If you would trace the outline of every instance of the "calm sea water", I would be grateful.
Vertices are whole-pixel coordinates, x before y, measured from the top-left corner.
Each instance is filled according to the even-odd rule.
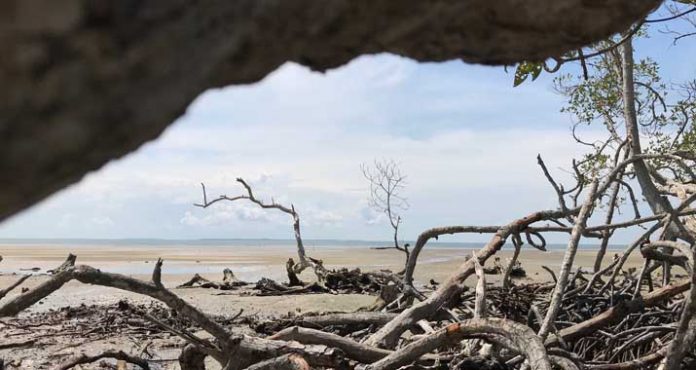
[[[295,241],[290,239],[4,239],[0,238],[0,244],[13,245],[72,246],[72,247],[101,245],[113,247],[121,246],[128,247],[134,246],[159,247],[186,246],[201,246],[227,248],[242,247],[291,247],[295,245]],[[342,240],[336,239],[305,239],[304,243],[306,247],[315,248],[349,248],[354,247],[359,248],[388,247],[392,245],[391,241]],[[483,242],[448,242],[430,241],[428,247],[455,249],[477,249],[486,243]],[[548,250],[562,250],[566,248],[566,244],[550,244],[546,245]],[[597,249],[597,244],[583,244],[581,249]],[[610,249],[622,247],[610,245]],[[415,242],[408,242],[413,246]]]

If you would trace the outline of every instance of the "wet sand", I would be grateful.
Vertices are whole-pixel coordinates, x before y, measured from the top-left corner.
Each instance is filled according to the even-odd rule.
[[[197,273],[214,280],[221,280],[223,268],[231,268],[240,279],[253,282],[264,276],[285,282],[285,261],[290,257],[297,257],[293,247],[266,247],[130,246],[81,246],[75,247],[36,245],[0,245],[0,287],[6,287],[25,273],[35,274],[22,285],[31,288],[50,278],[44,272],[61,264],[68,253],[77,254],[77,264],[87,264],[105,271],[115,272],[149,280],[154,263],[158,257],[164,258],[163,283],[178,295],[206,313],[233,316],[244,310],[242,316],[277,317],[290,313],[299,314],[310,312],[350,312],[374,302],[375,296],[352,294],[310,294],[272,297],[260,297],[200,288],[174,288]],[[111,288],[86,285],[73,281],[22,313],[19,318],[5,318],[0,321],[0,345],[32,339],[31,344],[0,350],[0,356],[17,369],[50,369],[63,362],[83,354],[95,355],[105,350],[117,349],[138,354],[143,349],[139,346],[146,342],[160,370],[178,370],[177,358],[184,344],[182,340],[167,333],[151,336],[147,333],[131,334],[127,331],[115,333],[87,335],[72,327],[80,323],[84,326],[95,325],[94,331],[103,325],[103,320],[87,317],[67,317],[58,324],[44,325],[29,330],[16,328],[15,323],[31,315],[68,306],[97,305],[96,312],[113,310],[118,301],[125,299],[134,304],[152,302],[150,298]],[[328,268],[344,267],[368,270],[390,269],[395,272],[403,267],[404,255],[396,250],[375,250],[364,247],[308,248],[309,255],[324,260]],[[471,255],[472,249],[434,248],[428,246],[421,254],[415,276],[417,282],[423,283],[433,279],[441,283],[458,268],[467,256]],[[546,265],[557,271],[564,251],[543,252],[531,249],[523,249],[520,260],[528,275],[523,281],[551,281],[550,275],[540,267]],[[591,267],[596,251],[578,252],[575,266]],[[509,250],[504,250],[495,255],[504,261],[512,255]],[[499,284],[500,275],[488,275],[487,280],[492,284]],[[61,310],[50,313],[51,317],[64,317],[69,310]],[[637,267],[641,260],[632,257],[626,267]],[[308,270],[299,276],[304,280],[311,280],[314,274]],[[22,291],[19,287],[2,300],[1,304]],[[212,359],[207,358],[207,369],[219,369]],[[98,362],[80,367],[86,369],[102,368]],[[41,268],[38,273],[23,271],[34,267]],[[466,284],[475,284],[475,279],[471,277]],[[611,260],[612,253],[608,253],[607,262]],[[198,332],[202,337],[208,334]]]
[[[296,258],[296,251],[290,246],[233,247],[203,246],[83,246],[72,247],[48,245],[0,245],[0,253],[3,257],[0,267],[0,287],[5,287],[17,279],[19,274],[37,274],[22,285],[30,288],[46,280],[45,271],[58,266],[68,253],[77,254],[77,264],[87,264],[105,271],[120,273],[149,280],[156,258],[164,258],[163,279],[166,286],[173,288],[189,279],[195,272],[215,281],[221,279],[223,268],[231,268],[239,279],[253,283],[263,276],[285,282],[285,263],[290,256]],[[247,314],[274,315],[290,312],[327,311],[351,311],[371,303],[375,297],[363,295],[338,295],[324,294],[272,297],[259,297],[232,295],[217,295],[218,291],[196,288],[181,289],[177,288],[175,292],[207,312],[218,314],[233,314],[243,308]],[[328,269],[342,267],[375,270],[386,269],[397,271],[403,267],[404,255],[396,250],[377,250],[364,247],[310,247],[307,251],[312,257],[322,259]],[[72,305],[87,304],[113,304],[124,298],[145,303],[148,298],[115,289],[70,282],[57,292],[43,300],[31,310],[35,312]],[[441,282],[457,270],[466,257],[471,255],[472,249],[426,247],[421,254],[415,276],[417,282],[425,283],[432,279]],[[521,253],[520,260],[527,273],[526,281],[551,281],[551,276],[540,267],[546,265],[557,271],[564,251],[543,252],[527,247]],[[582,250],[577,253],[575,267],[591,268],[596,254],[595,250]],[[625,267],[639,267],[640,260],[637,256],[630,259]],[[510,250],[504,249],[496,255],[504,261],[511,256]],[[308,270],[300,276],[305,280],[313,279],[313,273]],[[488,281],[493,284],[499,281],[500,275],[490,275]],[[615,250],[607,254],[605,262],[609,262]],[[16,288],[5,300],[21,291]],[[25,271],[35,267],[41,268],[38,272]],[[467,284],[473,284],[474,280],[470,278]],[[492,258],[487,264],[494,263]]]

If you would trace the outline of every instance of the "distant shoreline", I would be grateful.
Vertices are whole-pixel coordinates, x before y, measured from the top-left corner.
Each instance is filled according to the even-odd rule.
[[[205,239],[171,239],[149,238],[126,238],[104,239],[78,238],[0,238],[0,247],[18,245],[72,247],[90,246],[129,247],[175,247],[179,246],[222,247],[291,247],[295,245],[295,241],[291,239],[253,238],[239,238],[221,239],[217,238]],[[311,248],[341,248],[354,247],[377,248],[392,246],[392,241],[365,240],[317,239],[303,239],[305,246]],[[450,242],[430,241],[427,246],[445,249],[477,249],[483,246],[486,242]],[[566,243],[549,243],[546,249],[556,251],[566,249]],[[595,250],[600,246],[594,243],[582,244],[581,248],[587,250]],[[625,248],[625,245],[609,245],[608,250],[619,250]],[[416,242],[404,242],[412,245]]]

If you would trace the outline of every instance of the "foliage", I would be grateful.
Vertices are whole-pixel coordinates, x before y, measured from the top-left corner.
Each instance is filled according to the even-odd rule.
[[[543,66],[543,62],[530,62],[526,61],[528,62],[523,62],[518,65],[515,72],[514,83],[514,87],[518,86],[522,83],[530,76],[532,77],[532,81],[536,80],[541,73]]]
[[[588,146],[591,150],[580,162],[581,172],[586,173],[592,170],[601,171],[611,167],[613,162],[607,152],[614,153],[626,139],[626,128],[624,119],[623,84],[620,52],[615,49],[596,58],[587,61],[588,76],[564,74],[554,78],[555,89],[569,98],[567,104],[561,111],[571,114],[575,121],[573,131],[577,141]],[[696,150],[693,124],[696,117],[696,82],[679,85],[665,82],[660,75],[660,66],[651,58],[644,58],[633,64],[636,114],[644,143],[644,153],[663,153],[676,150]],[[578,133],[579,128],[603,124],[608,137],[585,141]],[[600,49],[605,46],[600,43],[596,47]],[[655,162],[656,168],[660,168],[661,164]]]

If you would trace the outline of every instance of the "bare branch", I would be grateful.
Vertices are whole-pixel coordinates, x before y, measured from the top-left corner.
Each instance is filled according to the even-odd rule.
[[[57,370],[68,370],[78,365],[91,363],[106,358],[111,358],[121,360],[136,365],[145,370],[149,370],[150,368],[148,362],[141,358],[130,355],[122,351],[108,350],[110,351],[105,351],[97,355],[91,356],[84,354],[59,366]]]
[[[422,355],[444,346],[478,334],[495,334],[506,338],[512,342],[519,350],[523,351],[530,365],[533,370],[552,370],[544,345],[537,335],[529,328],[513,321],[502,319],[473,319],[452,324],[420,340],[403,347],[383,359],[368,366],[368,370],[376,370],[395,369],[417,360]]]
[[[571,236],[561,267],[558,280],[554,289],[547,313],[539,331],[539,336],[544,340],[548,334],[555,320],[563,298],[568,281],[569,274],[572,267],[579,243],[587,220],[590,216],[595,204],[595,195],[599,182],[595,180],[591,186],[587,199],[583,205],[575,222]]]
[[[20,285],[26,280],[32,276],[30,275],[24,275],[19,279],[15,282],[6,288],[0,290],[0,299],[4,298],[6,295]]]

